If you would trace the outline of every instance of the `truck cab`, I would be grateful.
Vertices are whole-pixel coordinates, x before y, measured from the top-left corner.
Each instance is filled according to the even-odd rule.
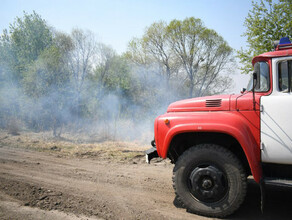
[[[222,95],[194,98],[175,102],[169,105],[167,112],[155,119],[154,128],[155,140],[152,144],[153,148],[145,152],[148,163],[154,157],[169,158],[175,165],[173,171],[173,183],[176,195],[181,203],[189,210],[200,215],[212,217],[226,217],[238,209],[244,200],[247,188],[247,177],[251,175],[260,186],[263,195],[266,184],[285,186],[292,186],[292,120],[290,114],[292,107],[292,45],[289,38],[282,38],[274,51],[265,53],[255,57],[252,61],[254,72],[251,80],[246,90],[240,94]]]

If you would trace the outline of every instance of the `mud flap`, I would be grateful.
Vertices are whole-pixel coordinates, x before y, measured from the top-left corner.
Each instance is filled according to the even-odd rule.
[[[156,148],[153,147],[145,151],[146,157],[146,163],[150,164],[151,159],[158,157],[159,157],[157,152]]]

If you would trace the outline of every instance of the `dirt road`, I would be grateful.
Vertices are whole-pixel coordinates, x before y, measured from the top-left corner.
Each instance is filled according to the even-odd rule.
[[[0,146],[0,219],[120,219],[208,219],[187,212],[177,204],[171,181],[173,165],[167,162],[159,162],[148,165],[144,163],[142,157],[130,162],[117,162],[105,159],[61,157],[56,154],[52,155],[47,152],[39,152],[17,148]],[[269,189],[266,211],[262,216],[259,207],[259,188],[250,180],[247,198],[242,207],[228,219],[291,219],[292,209],[291,211],[292,191],[287,189],[283,190]]]

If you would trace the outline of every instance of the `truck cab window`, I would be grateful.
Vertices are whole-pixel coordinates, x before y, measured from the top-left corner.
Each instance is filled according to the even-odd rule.
[[[292,61],[281,61],[283,62],[279,62],[278,67],[278,87],[279,91],[284,92],[290,92],[291,90],[291,65]]]
[[[265,62],[257,62],[254,66],[254,71],[257,75],[257,83],[255,87],[255,91],[258,92],[265,92],[269,91],[270,87],[270,82],[269,65]],[[251,77],[251,78],[248,85],[248,91],[251,91],[253,87],[253,77]]]

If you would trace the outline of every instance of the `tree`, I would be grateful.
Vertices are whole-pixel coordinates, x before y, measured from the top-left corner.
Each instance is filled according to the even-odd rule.
[[[29,97],[30,98],[26,100],[25,105],[31,104],[30,110],[25,114],[31,117],[31,121],[30,126],[36,130],[52,128],[54,136],[61,136],[61,130],[57,132],[58,128],[62,128],[62,126],[66,121],[62,110],[67,109],[70,97],[70,73],[68,70],[64,57],[63,51],[55,46],[51,46],[42,52],[38,59],[29,66],[27,71],[24,75],[23,82],[24,90]],[[37,110],[39,110],[43,113],[39,114]]]
[[[150,54],[158,63],[162,65],[163,71],[163,72],[166,77],[167,88],[169,89],[169,81],[172,75],[177,69],[177,63],[176,63],[174,51],[172,50],[171,45],[169,39],[169,34],[167,30],[167,25],[166,23],[161,21],[161,22],[154,23],[148,28],[147,28],[145,33],[142,39],[143,39],[142,43],[144,47],[148,54]]]
[[[169,83],[173,75],[176,81],[184,81],[183,86],[188,88],[188,97],[201,96],[205,94],[211,94],[216,91],[222,91],[222,89],[218,89],[214,83],[221,73],[227,68],[229,63],[232,62],[231,56],[232,50],[224,39],[213,30],[206,28],[201,20],[192,17],[182,20],[173,20],[168,24],[161,22],[154,23],[146,29],[145,33],[141,39],[134,39],[130,42],[128,52],[125,54],[136,63],[144,64],[148,66],[158,64],[158,68],[163,75],[166,76],[166,92],[170,90]],[[221,80],[226,79],[226,85],[223,90],[229,89],[230,82],[230,78],[221,76]]]
[[[169,35],[167,31],[167,24],[161,20],[160,22],[156,22],[152,24],[146,29],[144,34],[141,39],[134,38],[129,44],[128,48],[128,52],[126,53],[127,57],[136,63],[142,65],[153,65],[153,63],[157,63],[160,74],[164,75],[166,80],[166,86],[169,90],[169,83],[172,75],[178,71],[178,64],[177,64],[174,52],[171,47],[169,39]]]
[[[73,79],[75,84],[75,87],[79,93],[82,88],[83,84],[86,77],[90,72],[93,64],[93,60],[96,52],[97,46],[93,33],[89,31],[84,31],[80,29],[73,29],[71,35],[72,40],[74,49],[71,51],[70,64],[71,70],[73,75]]]
[[[149,55],[146,50],[146,49],[143,44],[143,40],[138,38],[134,38],[129,42],[128,47],[126,52],[123,56],[130,60],[135,64],[139,66],[146,66],[151,65],[152,62],[153,64],[153,60],[150,59]]]
[[[3,33],[0,37],[0,75],[1,79],[0,82],[3,82],[4,80],[8,80],[9,77],[12,80],[14,74],[12,72],[12,68],[11,68],[16,62],[15,56],[13,54],[11,46],[10,37],[7,30],[5,28],[3,32]]]
[[[89,77],[89,81],[91,86],[91,91],[90,93],[94,95],[95,107],[93,108],[98,109],[97,105],[101,105],[101,104],[107,96],[111,94],[116,96],[120,100],[118,114],[121,115],[128,111],[127,106],[122,101],[124,98],[128,103],[132,101],[135,94],[132,90],[133,86],[135,83],[130,73],[130,68],[125,58],[118,56],[114,50],[110,47],[100,43],[98,47],[98,52],[97,57],[98,57],[94,71]],[[100,110],[99,108],[100,113],[105,114]],[[114,110],[112,108],[111,112]]]
[[[202,33],[203,43],[202,48],[204,52],[203,61],[198,72],[198,79],[196,85],[196,96],[202,96],[208,94],[216,94],[224,92],[226,89],[231,87],[231,79],[227,76],[220,76],[220,73],[230,65],[233,61],[232,57],[231,59],[232,49],[228,45],[226,41],[213,30],[207,29]]]
[[[80,29],[72,29],[71,35],[73,46],[73,50],[70,51],[69,64],[70,69],[72,76],[72,82],[74,87],[75,93],[75,98],[74,102],[75,104],[75,108],[74,112],[76,113],[78,117],[81,117],[83,107],[81,98],[82,99],[81,95],[83,91],[86,87],[84,85],[86,78],[92,71],[95,56],[96,56],[97,43],[92,32],[88,31],[84,31]]]
[[[44,50],[52,45],[53,41],[53,35],[51,29],[47,24],[45,20],[41,18],[42,17],[35,12],[31,13],[33,14],[28,14],[24,12],[23,18],[17,17],[14,23],[10,25],[9,31],[10,35],[9,37],[13,54],[15,56],[16,62],[14,65],[14,71],[20,75],[18,77],[22,78],[21,74],[26,71],[27,65],[31,65],[31,62],[35,61],[42,52]]]
[[[251,61],[253,57],[262,53],[273,50],[273,42],[283,37],[292,37],[292,0],[279,0],[279,2],[275,3],[271,0],[262,0],[259,2],[252,2],[253,8],[249,12],[245,20],[244,25],[247,28],[243,35],[247,37],[247,50],[242,49],[238,52],[238,56],[243,66],[241,69],[243,73],[248,73],[252,70],[252,66]]]
[[[170,36],[170,42],[173,49],[188,77],[189,97],[193,97],[195,91],[195,96],[200,96],[204,94],[206,90],[210,90],[210,86],[231,60],[232,49],[228,45],[226,41],[214,31],[205,27],[200,19],[196,19],[192,17],[182,21],[176,20],[171,21],[167,28]]]
[[[0,74],[2,79],[1,86],[3,89],[1,92],[3,98],[6,103],[2,109],[1,107],[1,112],[5,115],[7,115],[4,117],[12,120],[18,120],[22,117],[21,112],[25,97],[22,90],[24,84],[23,79],[24,75],[30,67],[38,58],[43,51],[52,46],[53,40],[53,35],[51,29],[47,24],[45,20],[41,18],[41,16],[34,12],[31,14],[24,13],[24,17],[16,17],[14,23],[10,24],[9,29],[5,29],[0,39],[0,67],[1,65]],[[10,110],[5,113],[5,108]],[[4,94],[9,93],[9,97]],[[4,108],[4,114],[2,111]]]

